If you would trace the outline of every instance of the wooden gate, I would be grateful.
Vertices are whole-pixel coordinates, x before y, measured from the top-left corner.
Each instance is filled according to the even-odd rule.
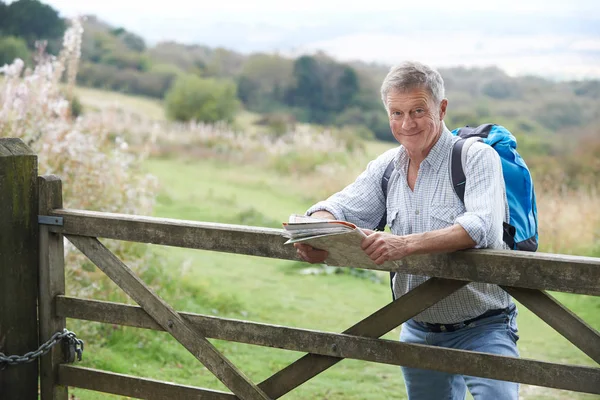
[[[291,260],[297,260],[294,249],[284,245],[281,230],[66,209],[62,208],[61,182],[56,176],[40,177],[35,185],[40,197],[34,196],[28,201],[38,201],[39,237],[39,309],[40,343],[64,328],[66,317],[168,332],[187,349],[232,392],[228,393],[80,367],[64,363],[62,352],[56,348],[41,359],[40,371],[42,400],[67,400],[68,386],[140,398],[163,399],[277,399],[345,358],[490,378],[600,395],[600,368],[569,365],[378,339],[383,335],[470,282],[485,282],[499,285],[600,365],[600,334],[550,296],[545,290],[600,296],[600,259],[596,258],[508,251],[472,250],[449,254],[413,256],[403,260],[403,272],[434,277],[339,334],[213,317],[176,311],[156,294],[97,239],[103,238]],[[63,245],[64,236],[72,243],[133,299],[139,306],[88,300],[65,296]],[[252,382],[206,339],[211,338],[308,353],[261,383]],[[2,162],[2,141],[0,141],[0,177],[8,176]],[[386,270],[384,266],[356,265],[355,267]],[[8,200],[0,195],[0,210]]]

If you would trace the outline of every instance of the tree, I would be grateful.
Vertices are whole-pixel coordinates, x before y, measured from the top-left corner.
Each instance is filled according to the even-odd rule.
[[[585,81],[575,82],[571,82],[570,85],[572,88],[575,95],[583,97],[587,97],[595,99],[600,99],[600,80],[587,80]]]
[[[331,123],[338,114],[348,107],[352,105],[359,90],[359,83],[357,73],[352,67],[338,63],[322,55],[316,56],[303,56],[297,59],[294,64],[293,73],[295,84],[288,93],[287,101],[291,106],[303,108],[309,122],[324,123]]]
[[[494,78],[483,84],[481,89],[482,93],[492,98],[497,99],[519,99],[521,96],[521,89],[516,81],[508,77],[503,78]]]
[[[247,108],[254,111],[263,112],[270,112],[282,107],[284,99],[284,88],[291,86],[293,79],[292,75],[293,61],[277,55],[259,54],[255,54],[248,57],[244,64],[240,73],[237,79],[238,85],[238,96],[244,103]]]
[[[585,117],[584,112],[583,102],[576,102],[572,100],[550,100],[552,101],[545,102],[538,108],[533,116],[534,120],[535,120],[552,131],[557,131],[563,128],[583,125],[588,122]]]
[[[212,123],[220,121],[232,122],[235,115],[239,108],[239,101],[236,96],[237,89],[234,83],[228,80],[220,80],[212,78],[204,79],[197,76],[188,74],[177,78],[173,86],[169,91],[165,99],[166,110],[169,118],[180,121],[187,121],[192,120]]]
[[[148,55],[153,62],[164,64],[173,64],[187,72],[197,71],[201,70],[204,71],[212,51],[209,47],[197,45],[186,45],[174,42],[161,42],[152,47],[148,51]]]
[[[26,43],[23,39],[15,37],[9,36],[7,37],[0,37],[0,65],[8,64],[12,64],[16,58],[20,58],[28,65],[31,61],[31,55]]]
[[[232,78],[239,74],[244,60],[244,56],[238,53],[222,48],[218,48],[211,52],[209,57],[206,61],[202,60],[205,66],[203,73],[207,76],[221,78]]]
[[[360,130],[363,132],[367,131],[373,133],[378,140],[394,142],[395,138],[392,134],[389,126],[389,122],[383,107],[379,107],[378,109],[367,110],[359,107],[350,107],[335,117],[334,123],[339,126],[344,126]]]
[[[355,99],[355,97],[359,92],[359,83],[357,74],[353,68],[349,67],[344,67],[341,75],[337,82],[336,88],[338,93],[339,98],[336,112],[337,111],[340,111],[345,109],[353,103]]]
[[[120,49],[114,49],[101,57],[100,62],[104,64],[113,65],[122,69],[134,69],[140,71],[147,71],[150,67],[150,61],[148,57],[141,53],[132,52],[128,50],[124,51]]]
[[[239,99],[243,102],[248,109],[252,110],[257,111],[262,108],[261,106],[261,102],[264,98],[260,95],[261,93],[260,89],[260,84],[256,81],[243,74],[237,79],[238,95]]]
[[[8,20],[8,6],[1,0],[0,1],[0,35],[8,33],[4,31],[7,24]]]
[[[142,52],[146,50],[146,46],[145,42],[143,38],[120,27],[121,28],[115,28],[110,31],[110,33],[121,40],[125,44],[129,50],[136,52]]]
[[[309,121],[321,123],[326,121],[326,114],[324,102],[324,88],[317,60],[310,56],[301,56],[294,62],[293,74],[296,81],[295,85],[289,93],[288,100],[291,106],[298,107],[306,109]]]
[[[42,39],[48,40],[61,37],[66,29],[65,21],[61,18],[56,10],[50,6],[42,3],[38,0],[19,0],[1,8],[0,9],[4,14],[0,19],[2,23],[2,34],[23,37],[29,46],[33,47],[35,41]]]

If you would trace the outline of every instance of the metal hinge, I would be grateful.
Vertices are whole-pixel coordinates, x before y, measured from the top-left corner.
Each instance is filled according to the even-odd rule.
[[[49,216],[45,216],[41,215],[39,216],[38,217],[38,223],[44,225],[48,225],[63,226],[63,217]]]

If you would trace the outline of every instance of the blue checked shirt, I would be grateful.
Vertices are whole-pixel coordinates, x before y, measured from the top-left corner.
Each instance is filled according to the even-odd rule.
[[[308,215],[320,210],[330,211],[337,219],[351,222],[363,228],[372,229],[377,226],[387,206],[387,224],[395,235],[407,235],[445,228],[454,224],[460,224],[475,242],[477,248],[505,249],[502,222],[510,220],[500,159],[496,151],[486,144],[477,141],[468,150],[465,167],[466,183],[464,205],[453,190],[450,173],[450,154],[453,144],[457,139],[444,127],[441,136],[421,165],[413,192],[409,187],[406,179],[409,160],[408,154],[402,146],[389,150],[368,164],[367,168],[353,183],[324,201],[317,203],[307,211]],[[470,319],[482,314],[488,310],[508,307],[512,302],[510,296],[497,285],[473,282],[414,317],[417,321],[433,323],[455,323]],[[395,296],[399,297],[426,281],[428,276],[404,274],[400,270],[395,276],[393,284]],[[396,167],[389,180],[387,203],[381,187],[381,179],[388,164],[393,158]]]

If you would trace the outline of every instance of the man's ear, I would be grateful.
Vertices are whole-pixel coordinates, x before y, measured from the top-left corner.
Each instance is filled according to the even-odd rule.
[[[440,104],[440,120],[443,120],[446,114],[447,107],[448,103],[448,101],[447,99],[443,99]]]

